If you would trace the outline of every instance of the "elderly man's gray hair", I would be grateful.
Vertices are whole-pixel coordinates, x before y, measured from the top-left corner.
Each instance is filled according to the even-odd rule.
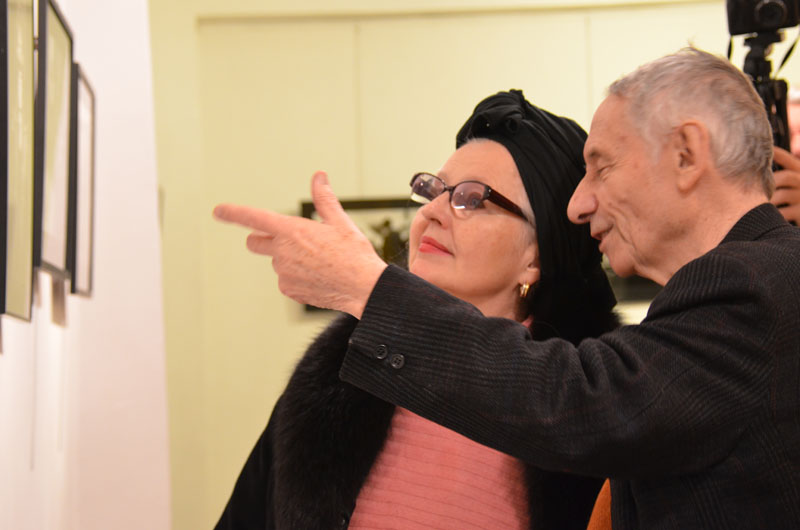
[[[627,99],[629,117],[656,151],[660,149],[668,132],[688,119],[697,119],[705,124],[709,132],[713,159],[718,169],[729,178],[740,180],[746,186],[761,185],[769,198],[774,190],[774,182],[771,169],[773,148],[772,131],[762,102],[748,77],[727,60],[689,46],[677,52],[648,63],[613,83],[608,90],[609,94]]]

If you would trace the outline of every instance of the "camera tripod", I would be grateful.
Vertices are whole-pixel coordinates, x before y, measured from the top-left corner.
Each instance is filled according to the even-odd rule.
[[[773,133],[773,144],[788,150],[790,139],[787,114],[787,100],[788,86],[784,80],[771,79],[771,63],[767,58],[774,43],[782,41],[783,35],[775,31],[758,33],[744,40],[744,44],[750,48],[745,60],[743,71],[750,77],[757,92],[764,103],[767,114]]]

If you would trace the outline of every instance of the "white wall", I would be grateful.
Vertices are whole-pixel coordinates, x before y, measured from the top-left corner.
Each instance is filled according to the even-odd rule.
[[[83,65],[97,96],[96,221],[94,295],[87,299],[66,294],[66,302],[58,302],[64,285],[53,286],[49,274],[37,273],[38,290],[31,323],[4,316],[0,321],[0,530],[74,529],[79,530],[157,530],[170,528],[170,500],[160,240],[159,234],[149,27],[146,0],[60,0],[59,5],[75,35],[75,59]],[[67,325],[61,326],[53,322],[52,314],[63,303]]]

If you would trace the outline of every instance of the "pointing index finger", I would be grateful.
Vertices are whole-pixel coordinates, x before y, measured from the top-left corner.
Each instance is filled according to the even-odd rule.
[[[221,204],[214,207],[213,214],[216,219],[224,222],[233,223],[259,231],[265,234],[275,235],[276,233],[280,232],[281,222],[285,216],[269,211],[247,206],[236,205],[232,204]]]

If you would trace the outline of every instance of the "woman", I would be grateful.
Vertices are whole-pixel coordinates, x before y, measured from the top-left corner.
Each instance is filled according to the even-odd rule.
[[[348,315],[339,317],[316,339],[298,365],[241,474],[217,529],[324,528],[585,528],[602,480],[555,473],[534,468],[371,396],[339,380],[338,371],[356,320]],[[619,324],[612,310],[615,300],[600,264],[600,255],[585,226],[574,226],[566,219],[566,205],[583,172],[582,150],[586,135],[578,125],[529,104],[520,91],[501,92],[482,101],[457,135],[457,149],[436,175],[420,173],[411,180],[412,198],[424,204],[413,219],[409,240],[409,269],[414,273],[478,307],[485,315],[521,321],[538,340],[557,335],[575,342],[607,331]],[[378,350],[373,355],[398,368],[404,361],[403,356]],[[440,384],[448,384],[445,372]]]

